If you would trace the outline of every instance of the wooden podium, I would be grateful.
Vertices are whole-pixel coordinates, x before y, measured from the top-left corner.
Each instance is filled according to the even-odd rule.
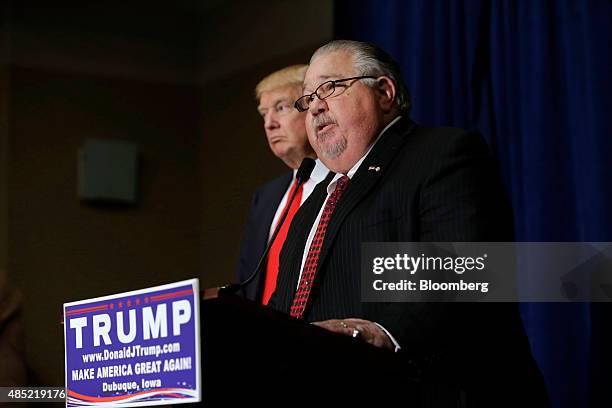
[[[346,336],[336,334],[237,296],[224,296],[202,301],[201,316],[202,359],[201,364],[203,393],[201,406],[231,406],[241,403],[269,406],[293,406],[308,403],[340,403],[344,406],[359,405],[360,396],[368,395],[370,399],[378,394],[383,401],[386,394],[400,392],[405,395],[418,395],[416,379],[418,375],[409,362],[403,360],[398,354],[378,348]]]

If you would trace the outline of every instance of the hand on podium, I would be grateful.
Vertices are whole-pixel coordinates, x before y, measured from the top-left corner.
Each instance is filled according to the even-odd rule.
[[[395,350],[395,346],[389,337],[379,325],[370,321],[356,318],[350,318],[348,319],[333,319],[324,321],[314,322],[312,324],[336,333],[346,335],[360,339],[365,342],[373,345],[377,347],[384,348],[392,351]]]

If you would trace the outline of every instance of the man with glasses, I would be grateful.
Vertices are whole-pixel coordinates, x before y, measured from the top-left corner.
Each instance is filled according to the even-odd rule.
[[[253,272],[283,212],[287,211],[288,215],[272,246],[262,270],[245,289],[246,297],[266,304],[275,288],[278,271],[278,257],[293,215],[310,194],[316,184],[327,175],[328,171],[318,160],[309,180],[297,189],[295,198],[291,208],[286,208],[288,199],[295,184],[295,175],[304,157],[317,158],[308,141],[304,124],[304,114],[295,110],[293,105],[300,93],[307,65],[293,65],[271,73],[259,82],[255,90],[259,113],[263,119],[265,132],[269,146],[273,154],[284,162],[291,171],[265,184],[256,191],[251,205],[240,255],[237,273],[239,281],[245,281]]]
[[[334,41],[319,48],[312,57],[305,77],[302,96],[296,99],[295,110],[305,113],[306,127],[310,143],[323,163],[333,172],[318,186],[294,219],[280,259],[280,276],[270,305],[279,310],[337,333],[360,338],[373,345],[395,351],[427,377],[439,379],[447,388],[432,387],[425,399],[472,405],[499,406],[529,393],[533,407],[546,400],[539,371],[532,358],[516,305],[429,303],[361,303],[361,243],[366,242],[410,242],[509,241],[513,239],[511,211],[496,173],[486,144],[480,135],[453,128],[424,128],[409,119],[410,99],[397,64],[388,54],[373,45],[352,41]]]

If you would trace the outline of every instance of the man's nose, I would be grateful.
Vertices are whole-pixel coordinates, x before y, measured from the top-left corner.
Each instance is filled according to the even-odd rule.
[[[279,125],[273,112],[268,112],[264,117],[264,125],[265,129],[271,130],[277,128]]]
[[[311,102],[309,106],[309,111],[311,115],[315,116],[328,110],[328,106],[325,100],[319,99],[316,95],[313,100]]]

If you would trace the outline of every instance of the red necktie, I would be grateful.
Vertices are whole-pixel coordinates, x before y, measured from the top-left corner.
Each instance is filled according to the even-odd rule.
[[[337,182],[335,189],[329,197],[326,203],[306,258],[299,285],[294,298],[290,311],[290,315],[297,318],[302,318],[307,305],[318,265],[318,261],[325,235],[328,224],[335,207],[348,185],[350,179],[346,176],[342,176]]]
[[[294,216],[297,212],[300,206],[303,189],[303,184],[299,186],[295,197],[289,209],[287,207],[290,198],[296,190],[297,185],[297,181],[295,178],[281,215],[280,220],[285,212],[288,212],[287,216],[272,245],[268,254],[266,271],[264,289],[262,300],[263,305],[267,305],[276,287],[276,283],[279,269],[279,258],[281,250],[286,239],[291,222]]]

